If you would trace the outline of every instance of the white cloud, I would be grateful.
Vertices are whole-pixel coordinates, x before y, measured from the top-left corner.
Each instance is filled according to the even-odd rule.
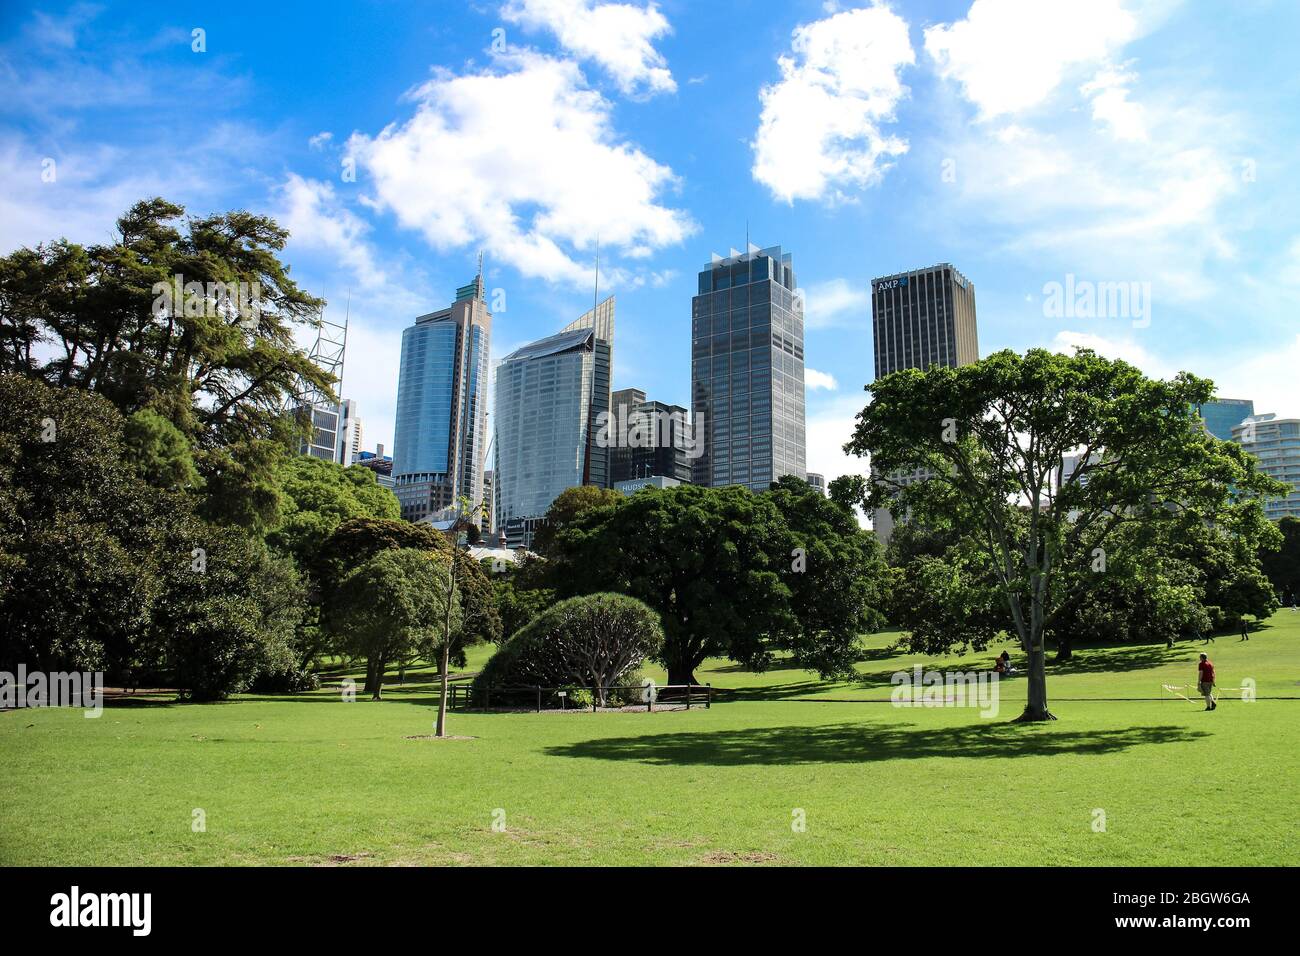
[[[671,32],[671,26],[653,1],[641,7],[630,3],[601,3],[590,0],[510,0],[502,8],[502,18],[530,29],[544,29],[552,32],[563,47],[577,57],[594,61],[611,74],[624,94],[633,95],[675,91],[676,85],[663,55],[652,45],[655,39]]]
[[[796,199],[847,200],[844,189],[866,186],[878,181],[894,157],[907,152],[906,140],[881,132],[881,124],[892,120],[897,103],[909,92],[900,79],[901,68],[916,62],[905,21],[880,2],[870,7],[845,12],[799,27],[793,32],[792,55],[779,57],[780,81],[761,89],[762,113],[754,144],[753,176],[778,198],[790,204]]]
[[[1089,348],[1105,357],[1127,361],[1148,376],[1167,379],[1183,370],[1214,381],[1217,395],[1254,400],[1257,413],[1275,412],[1281,417],[1300,417],[1300,394],[1295,385],[1296,370],[1300,367],[1300,334],[1269,349],[1257,348],[1226,355],[1222,350],[1207,356],[1183,355],[1173,362],[1163,356],[1158,357],[1131,338],[1103,336],[1084,332],[1066,331],[1056,334],[1050,348],[1071,355],[1076,347]]]
[[[323,149],[333,140],[333,134],[329,131],[322,131],[309,138],[309,146],[314,149],[319,150]]]
[[[1143,141],[1148,138],[1142,105],[1129,100],[1129,85],[1136,81],[1136,75],[1119,68],[1108,66],[1102,68],[1091,80],[1080,87],[1080,92],[1090,99],[1093,118],[1110,129],[1115,137],[1122,140]]]
[[[972,124],[963,110],[947,117],[947,128],[928,144],[956,174],[941,187],[957,216],[978,225],[983,236],[1054,271],[1069,272],[1098,281],[1145,281],[1162,302],[1191,301],[1213,294],[1213,265],[1237,257],[1231,224],[1239,215],[1234,201],[1242,191],[1241,156],[1253,153],[1244,130],[1249,125],[1232,100],[1198,84],[1199,77],[1159,73],[1155,83],[1141,83],[1132,61],[1123,59],[1125,45],[1154,30],[1178,0],[1053,0],[1046,2],[975,0],[966,19],[926,30],[926,47],[942,74],[955,79],[983,122]]]
[[[985,119],[1022,111],[1043,102],[1061,83],[1068,71],[1082,64],[1098,63],[1138,35],[1139,21],[1122,0],[975,0],[964,20],[925,29],[925,50],[934,60],[942,77],[957,81]]]
[[[854,320],[868,327],[871,320],[871,307],[869,285],[865,282],[855,285],[842,278],[836,278],[807,286],[804,291],[805,324],[808,329],[820,329],[838,325]]]
[[[1170,378],[1177,372],[1131,338],[1113,338],[1090,333],[1066,330],[1057,334],[1049,347],[1054,351],[1072,356],[1077,349],[1089,349],[1106,358],[1122,360],[1138,368],[1149,377]]]
[[[354,133],[346,150],[369,175],[375,191],[368,204],[394,213],[400,225],[418,230],[439,250],[484,243],[495,260],[507,262],[524,275],[583,286],[591,284],[591,268],[571,253],[592,249],[598,234],[602,251],[653,249],[681,241],[696,229],[687,214],[660,204],[659,195],[677,184],[672,170],[616,135],[610,124],[610,102],[586,86],[576,64],[522,51],[498,59],[510,69],[457,76],[442,70],[411,94],[418,104],[413,118],[389,125],[375,137]],[[601,278],[615,285],[628,276],[612,266]]]
[[[856,416],[868,404],[869,396],[864,390],[854,393],[825,399],[814,405],[810,404],[806,420],[806,450],[807,470],[824,475],[828,485],[835,478],[849,474],[869,476],[869,460],[846,454],[842,446],[853,437]],[[870,527],[870,521],[859,512],[859,522],[864,527]]]
[[[1300,390],[1296,383],[1297,371],[1300,367],[1300,334],[1287,341],[1283,341],[1270,348],[1256,348],[1217,373],[1207,371],[1205,376],[1214,380],[1218,394],[1227,397],[1253,399],[1257,413],[1275,413],[1280,417],[1300,417]]]
[[[293,246],[327,251],[352,270],[357,282],[364,288],[374,288],[387,282],[386,272],[378,265],[376,254],[365,237],[370,230],[370,225],[342,205],[332,183],[304,178],[292,172],[279,189],[283,206],[277,217],[280,223],[290,231]]]
[[[805,366],[805,384],[807,389],[825,389],[832,392],[838,388],[838,384],[833,375]]]

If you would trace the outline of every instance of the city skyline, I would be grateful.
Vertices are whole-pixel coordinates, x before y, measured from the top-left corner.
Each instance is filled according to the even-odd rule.
[[[401,328],[451,297],[484,249],[496,330],[489,367],[590,304],[599,237],[602,289],[620,295],[620,348],[612,373],[616,388],[634,384],[667,403],[690,404],[687,300],[702,256],[776,239],[799,252],[807,309],[807,467],[828,477],[862,465],[839,452],[872,376],[869,279],[920,263],[956,260],[981,289],[983,349],[1091,345],[1163,377],[1184,369],[1215,379],[1222,395],[1252,397],[1257,411],[1300,415],[1289,371],[1300,359],[1291,305],[1300,288],[1297,203],[1285,172],[1300,126],[1271,77],[1282,73],[1300,10],[1268,6],[1239,11],[1233,26],[1244,42],[1219,46],[1220,24],[1190,4],[1062,4],[1075,29],[1029,16],[1007,24],[988,3],[933,1],[852,8],[798,2],[736,35],[726,6],[658,5],[659,28],[637,36],[613,24],[606,43],[577,48],[531,4],[491,4],[428,15],[415,5],[387,9],[392,30],[365,30],[366,5],[301,23],[300,44],[268,56],[271,39],[240,29],[237,14],[179,5],[166,21],[126,8],[112,17],[71,3],[0,20],[0,47],[16,84],[45,95],[13,98],[0,161],[6,191],[0,236],[7,249],[59,235],[96,242],[132,200],[157,193],[185,203],[193,215],[240,207],[277,216],[293,233],[287,249],[296,279],[341,316],[352,291],[347,393],[366,418],[366,444],[393,447]],[[1144,319],[1072,309],[1048,315],[1046,286],[1149,281],[1153,308]],[[201,97],[204,113],[178,107],[168,137],[202,150],[201,167],[157,146],[156,116]],[[999,37],[1018,48],[1056,51],[1048,62],[1004,57]],[[335,68],[323,69],[315,50],[345,50]],[[492,167],[511,188],[490,191]],[[443,162],[455,176],[424,175]],[[108,75],[88,64],[115,61]],[[458,149],[432,150],[439,136]],[[599,50],[634,51],[621,60]]]

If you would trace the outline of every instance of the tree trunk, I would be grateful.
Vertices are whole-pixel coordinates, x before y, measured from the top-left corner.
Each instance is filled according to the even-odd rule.
[[[1043,721],[1056,719],[1048,709],[1045,669],[1045,649],[1040,645],[1028,651],[1028,698],[1026,708],[1017,721]]]
[[[449,662],[450,642],[448,638],[443,641],[441,666],[440,697],[437,721],[436,737],[445,737],[449,682]]]
[[[440,671],[440,696],[436,730],[436,737],[445,737],[448,696],[449,664],[451,632],[452,603],[455,598],[455,554],[453,553],[449,561],[444,613]],[[455,543],[453,538],[453,552]]]
[[[668,667],[668,684],[673,685],[681,685],[688,684],[693,685],[697,683],[692,672],[695,665],[684,663],[670,663]]]
[[[363,688],[363,693],[370,693],[372,700],[381,700],[382,681],[385,670],[385,662],[383,657],[368,657],[365,684]]]

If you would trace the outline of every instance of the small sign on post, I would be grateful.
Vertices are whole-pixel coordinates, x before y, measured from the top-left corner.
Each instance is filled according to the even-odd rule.
[[[566,709],[566,705],[567,691],[561,690],[558,691],[558,695],[561,700],[562,710]]]

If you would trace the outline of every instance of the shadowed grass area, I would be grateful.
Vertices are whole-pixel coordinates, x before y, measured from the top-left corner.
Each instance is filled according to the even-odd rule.
[[[1188,684],[1200,645],[1089,649],[1048,677],[1058,722],[1011,726],[1023,695],[1015,679],[1002,684],[1001,712],[991,719],[964,708],[899,708],[863,700],[889,696],[888,674],[920,663],[952,668],[987,665],[994,652],[935,661],[883,651],[892,635],[871,636],[858,680],[831,684],[787,664],[755,675],[718,660],[696,674],[747,696],[690,713],[452,714],[450,731],[473,740],[408,740],[431,732],[436,689],[431,682],[389,687],[382,702],[343,703],[336,688],[285,697],[257,696],[214,705],[112,706],[93,721],[70,709],[0,713],[0,864],[744,864],[1293,864],[1300,861],[1295,825],[1300,701],[1226,699],[1214,714],[1179,699],[1105,702],[1107,696],[1158,697],[1160,682]],[[1225,637],[1209,648],[1225,688],[1253,676],[1262,695],[1300,695],[1300,615],[1284,611],[1244,644]],[[193,831],[194,810],[202,810],[207,830]],[[504,812],[505,833],[492,830],[495,811]],[[801,833],[790,826],[798,813],[808,823]]]

